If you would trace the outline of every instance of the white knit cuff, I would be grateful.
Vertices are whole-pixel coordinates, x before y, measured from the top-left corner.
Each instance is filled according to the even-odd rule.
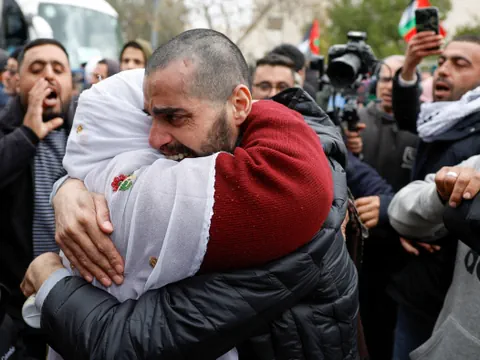
[[[403,79],[401,74],[399,74],[399,78],[398,78],[400,86],[405,87],[411,87],[415,85],[417,81],[417,75],[415,74],[413,79],[408,81],[404,79]]]

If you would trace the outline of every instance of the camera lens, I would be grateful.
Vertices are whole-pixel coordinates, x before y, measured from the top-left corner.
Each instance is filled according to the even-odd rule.
[[[344,88],[349,86],[354,83],[357,78],[360,69],[362,64],[361,59],[356,55],[352,53],[347,53],[340,57],[336,58],[329,63],[327,71],[327,74],[330,79],[332,85],[337,88]]]

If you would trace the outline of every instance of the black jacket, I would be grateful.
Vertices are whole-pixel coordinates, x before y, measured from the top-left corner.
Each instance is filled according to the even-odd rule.
[[[357,274],[346,250],[344,241],[339,229],[345,215],[347,194],[345,174],[341,165],[345,165],[345,149],[340,136],[327,117],[302,90],[293,89],[279,95],[274,99],[301,112],[310,124],[327,125],[316,127],[332,166],[335,188],[333,205],[329,216],[323,227],[310,243],[288,256],[259,268],[229,272],[199,275],[144,294],[137,301],[131,300],[120,303],[111,295],[88,284],[78,277],[64,278],[52,290],[42,307],[42,328],[48,333],[52,347],[67,359],[214,359],[236,346],[242,359],[356,359],[356,331],[358,306],[357,293]]]
[[[454,268],[457,244],[456,239],[451,237],[447,237],[440,240],[441,250],[433,254],[422,253],[421,256],[413,258],[402,272],[396,275],[390,292],[396,300],[421,315],[425,316],[434,321],[438,315],[451,282]],[[417,156],[412,175],[412,180],[423,180],[427,174],[435,173],[445,166],[454,166],[474,155],[480,154],[480,111],[466,117],[454,128],[439,136],[432,143],[426,143],[420,140],[417,150]],[[393,93],[393,105],[395,117],[400,128],[409,131],[416,133],[416,122],[420,109],[419,86],[403,87],[399,84],[398,79],[401,69],[394,78]]]
[[[36,151],[36,146],[39,140],[32,130],[22,125],[25,113],[18,98],[9,102],[7,107],[0,113],[0,245],[0,282],[7,286],[12,295],[10,303],[8,307],[11,314],[18,315],[24,300],[19,287],[27,268],[33,258],[32,230],[33,212],[33,161]],[[71,113],[64,126],[69,130],[71,123]]]
[[[352,193],[355,198],[374,196],[379,196],[380,200],[379,226],[389,225],[388,216],[388,207],[394,195],[393,188],[380,176],[376,170],[369,165],[363,162],[351,153],[349,151],[348,158],[348,162],[346,170],[347,180],[347,184]]]
[[[389,116],[380,110],[375,102],[373,102],[358,111],[359,119],[368,126],[360,133],[363,141],[363,160],[377,170],[382,177],[391,185],[396,192],[409,183],[411,178],[411,171],[414,163],[418,139],[416,135],[408,131],[400,130],[393,117]]]

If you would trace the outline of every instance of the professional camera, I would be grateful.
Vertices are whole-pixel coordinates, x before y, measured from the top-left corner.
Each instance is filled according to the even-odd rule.
[[[373,71],[377,61],[370,46],[366,44],[367,33],[358,31],[350,31],[347,35],[348,40],[347,44],[339,45],[334,45],[330,48],[328,53],[329,59],[327,73],[333,92],[333,108],[330,114],[335,123],[339,124],[346,123],[349,131],[356,131],[358,126],[359,119],[357,111],[358,94],[358,90],[362,80],[366,78],[369,73]],[[337,93],[343,97],[345,102],[343,108],[341,109],[335,107],[335,100]]]
[[[328,55],[329,59],[327,73],[331,84],[338,89],[343,89],[352,85],[358,80],[359,76],[364,76],[370,72],[374,67],[376,63],[376,59],[370,46],[365,43],[367,36],[366,32],[350,31],[347,35],[349,41],[345,44],[341,45],[333,45],[329,50]]]
[[[324,56],[316,55],[311,55],[310,64],[310,69],[317,72],[318,73],[318,77],[321,78],[325,73],[325,63]]]

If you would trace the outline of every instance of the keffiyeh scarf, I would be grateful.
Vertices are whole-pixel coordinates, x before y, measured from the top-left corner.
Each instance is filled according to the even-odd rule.
[[[459,101],[426,103],[421,106],[421,110],[417,122],[417,130],[420,138],[425,142],[433,142],[438,136],[443,134],[454,127],[467,116],[480,110],[480,87],[477,88],[466,93]]]

